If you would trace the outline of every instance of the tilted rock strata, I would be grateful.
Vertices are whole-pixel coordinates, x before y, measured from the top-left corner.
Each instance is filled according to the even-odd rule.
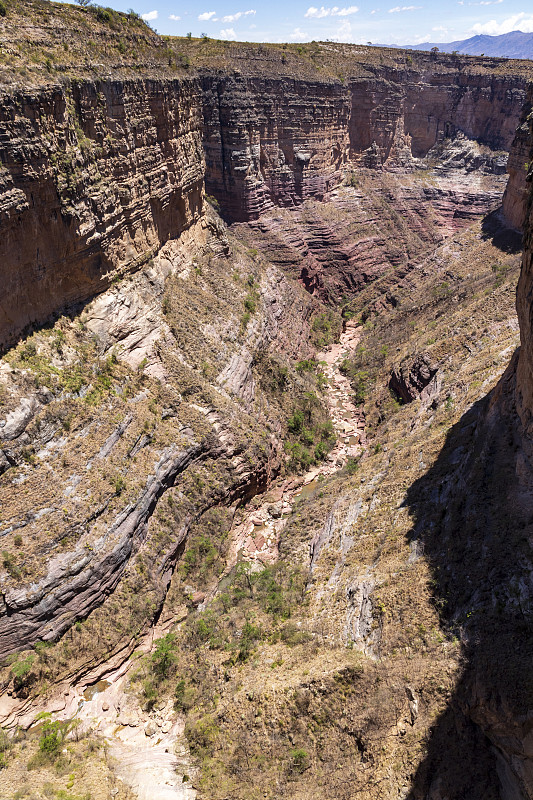
[[[263,213],[259,219],[238,227],[239,233],[251,246],[257,247],[274,263],[301,281],[308,290],[326,300],[337,302],[344,296],[356,295],[366,284],[378,278],[392,268],[407,272],[417,260],[446,238],[496,209],[500,203],[506,177],[499,175],[486,176],[466,173],[464,168],[448,168],[441,172],[417,172],[404,176],[359,169],[352,186],[343,186],[330,192],[327,203],[308,200],[297,208],[276,209]]]
[[[82,378],[93,383],[70,392],[45,388],[20,396],[31,384],[32,367],[26,362],[25,377],[6,360],[0,379],[8,410],[2,421],[4,463],[0,491],[3,514],[0,536],[20,566],[13,570],[4,562],[1,576],[0,651],[5,654],[56,638],[103,603],[126,580],[144,575],[146,594],[153,593],[155,608],[161,603],[190,526],[209,507],[253,494],[279,471],[283,459],[281,445],[284,423],[278,407],[270,405],[257,378],[256,360],[277,351],[296,358],[309,356],[310,319],[315,303],[305,291],[274,268],[232,253],[232,243],[219,220],[204,218],[177,242],[169,242],[149,266],[115,285],[94,300],[73,323],[62,323],[61,354],[51,356],[62,367],[51,365],[46,330],[31,338],[36,352],[33,369],[51,370],[52,377],[69,371],[92,341],[96,346],[96,364],[108,364],[104,394],[94,388],[98,373],[88,363]],[[240,323],[250,274],[254,274],[257,308],[244,330]],[[164,494],[171,494],[172,522],[152,520]],[[16,361],[17,354],[11,351],[7,358]],[[16,352],[27,353],[22,343]]]

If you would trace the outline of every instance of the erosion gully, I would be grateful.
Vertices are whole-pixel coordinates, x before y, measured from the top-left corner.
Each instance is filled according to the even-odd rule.
[[[133,663],[127,660],[119,666],[111,665],[109,671],[101,667],[98,673],[106,678],[87,686],[87,681],[71,687],[64,701],[65,707],[54,715],[59,719],[79,718],[81,728],[98,734],[106,740],[116,777],[141,800],[193,800],[197,794],[193,787],[195,771],[191,762],[185,737],[183,720],[175,713],[171,699],[158,704],[152,712],[142,711],[132,692],[127,690]],[[345,357],[357,347],[361,331],[355,323],[349,321],[338,342],[317,355],[328,383],[327,403],[337,437],[337,443],[325,462],[315,467],[302,477],[281,480],[269,488],[262,503],[242,515],[230,534],[231,542],[227,568],[218,585],[201,605],[206,606],[228,579],[238,561],[247,561],[259,567],[277,559],[280,536],[295,503],[309,496],[324,477],[340,469],[350,457],[357,457],[364,447],[364,414],[353,403],[350,383],[340,372],[339,367]],[[149,654],[155,640],[167,632],[173,622],[154,627],[139,649]]]

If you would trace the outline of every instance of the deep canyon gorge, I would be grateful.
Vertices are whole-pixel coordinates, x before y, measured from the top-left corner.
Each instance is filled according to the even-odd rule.
[[[452,800],[533,798],[532,552],[533,288],[533,62],[317,42],[275,46],[158,36],[136,14],[34,0],[5,0],[0,18],[0,798],[127,800],[294,798]]]

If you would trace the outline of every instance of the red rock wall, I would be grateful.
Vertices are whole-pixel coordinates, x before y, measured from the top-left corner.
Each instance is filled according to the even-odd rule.
[[[206,76],[203,81],[204,113],[205,121],[204,144],[206,156],[206,191],[219,199],[227,216],[236,222],[256,218],[265,210],[274,206],[295,206],[307,197],[323,198],[331,187],[339,183],[348,157],[348,126],[350,114],[348,89],[340,83],[285,79],[281,80],[246,78],[238,74],[231,76]]]
[[[206,191],[218,199],[227,217],[234,221],[255,219],[272,206],[296,206],[308,197],[321,199],[340,181],[349,165],[361,162],[367,166],[395,168],[409,165],[413,158],[425,156],[432,147],[446,137],[454,138],[459,132],[496,150],[509,151],[525,97],[525,81],[520,78],[432,70],[428,60],[428,71],[404,71],[375,67],[373,76],[342,82],[290,79],[246,78],[239,74],[221,76],[205,75],[203,79],[204,117],[204,143],[206,155]]]

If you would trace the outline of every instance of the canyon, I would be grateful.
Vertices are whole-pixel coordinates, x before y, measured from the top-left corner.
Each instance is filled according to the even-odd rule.
[[[531,63],[338,44],[266,45],[157,37],[136,15],[29,0],[11,0],[0,20],[0,227],[0,537],[2,542],[0,622],[0,777],[7,798],[249,798],[528,798],[533,796],[531,737],[531,421],[533,412],[531,155],[533,149]]]

